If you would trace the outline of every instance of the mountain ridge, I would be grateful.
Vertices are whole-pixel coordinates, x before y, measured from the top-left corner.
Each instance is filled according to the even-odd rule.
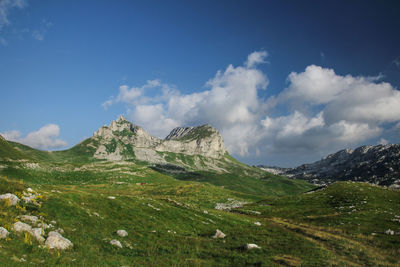
[[[336,181],[344,181],[349,180],[356,181],[367,182],[384,186],[390,186],[394,188],[400,188],[400,144],[389,144],[385,145],[363,146],[353,149],[344,149],[328,155],[320,160],[310,164],[304,164],[294,168],[284,168],[260,166],[265,170],[289,177],[293,178],[306,180],[311,183],[320,185],[329,184]]]
[[[222,158],[227,152],[222,137],[216,129],[207,124],[196,127],[178,127],[172,130],[170,134],[164,139],[160,139],[151,135],[143,128],[130,122],[121,115],[117,120],[112,121],[110,125],[101,127],[95,132],[91,138],[98,143],[98,147],[94,155],[97,159],[118,160],[134,158],[140,160],[156,163],[161,163],[165,162],[158,152],[175,153],[179,153],[187,155],[198,155],[211,158],[218,159]],[[111,142],[117,143],[112,148],[108,144]]]

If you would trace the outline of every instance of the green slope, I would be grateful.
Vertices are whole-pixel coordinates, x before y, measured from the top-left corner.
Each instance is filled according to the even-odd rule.
[[[370,205],[384,214],[388,212],[398,213],[399,193],[378,188],[370,188],[361,184],[338,184],[314,193],[266,200],[247,205],[232,212],[213,209],[217,203],[226,203],[232,200],[252,202],[254,197],[204,183],[178,180],[138,165],[136,172],[147,172],[145,176],[137,175],[135,179],[129,180],[132,176],[118,177],[116,168],[110,174],[107,183],[93,184],[89,183],[61,184],[24,184],[0,178],[0,192],[14,192],[18,195],[29,186],[42,195],[39,207],[21,203],[20,207],[9,207],[0,201],[0,225],[10,230],[10,238],[0,241],[1,248],[0,265],[9,266],[159,266],[368,266],[395,266],[398,262],[398,236],[389,236],[380,231],[388,227],[399,230],[395,223],[389,225],[389,218],[376,218],[377,222],[368,220],[365,224],[376,223],[382,226],[375,237],[368,231],[364,232],[355,225],[346,229],[340,224],[328,226],[322,215],[328,215],[338,206],[361,200],[358,193],[366,191],[366,196],[372,197]],[[64,230],[63,236],[74,242],[74,247],[66,251],[52,251],[43,247],[34,239],[11,231],[11,226],[21,214],[40,216],[44,222],[56,221],[56,227]],[[216,229],[222,230],[227,236],[223,239],[211,239]],[[262,248],[248,251],[241,247],[247,243],[255,243]],[[123,248],[119,249],[108,244],[112,238],[121,241]],[[129,232],[127,237],[119,237],[115,232],[121,228]],[[345,214],[356,221],[357,214]],[[106,165],[101,168],[105,171],[111,167]],[[321,220],[312,219],[313,215],[319,216]],[[262,226],[257,226],[254,222],[260,222]]]
[[[21,159],[29,157],[22,152],[14,147],[0,135],[0,159],[2,160],[11,159],[15,160],[16,159]]]

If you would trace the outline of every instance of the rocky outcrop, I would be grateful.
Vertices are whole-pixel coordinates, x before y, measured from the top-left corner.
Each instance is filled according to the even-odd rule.
[[[7,237],[9,234],[8,230],[2,227],[0,227],[0,239],[4,239],[7,238]]]
[[[400,144],[387,144],[389,145],[364,146],[354,149],[345,149],[329,155],[321,160],[311,164],[305,164],[298,167],[285,169],[282,168],[274,169],[280,174],[299,179],[304,179],[312,183],[320,185],[328,184],[337,181],[349,180],[367,182],[385,186],[390,186],[394,188],[400,188]],[[266,167],[271,169],[272,167]]]
[[[19,202],[19,198],[13,194],[9,193],[4,194],[0,195],[0,200],[8,201],[9,205],[14,206]]]
[[[160,139],[152,136],[139,126],[132,124],[121,115],[117,120],[113,121],[109,126],[104,126],[94,133],[92,138],[97,147],[93,157],[100,159],[105,159],[115,161],[126,159],[135,159],[155,163],[166,163],[167,161],[157,152],[164,152],[179,153],[189,155],[199,155],[217,159],[223,157],[227,152],[221,136],[217,130],[209,125],[205,125],[197,127],[180,127],[173,129],[169,135],[164,139]]]
[[[48,235],[47,240],[46,238],[45,246],[50,249],[59,249],[64,250],[73,247],[73,243],[69,240],[66,238],[65,238],[59,233],[55,231],[51,231]]]

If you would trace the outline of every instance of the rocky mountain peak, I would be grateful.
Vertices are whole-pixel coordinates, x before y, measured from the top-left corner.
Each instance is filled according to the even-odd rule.
[[[318,161],[311,164],[304,164],[295,168],[281,169],[277,171],[281,174],[291,177],[308,180],[310,182],[318,184],[328,184],[337,181],[345,180],[362,181],[368,182],[376,184],[400,188],[400,144],[387,144],[389,145],[362,146],[355,149],[345,149],[329,155]]]
[[[186,135],[192,130],[195,128],[193,127],[176,127],[171,131],[165,139],[166,140],[175,140],[180,138]]]
[[[170,133],[165,139],[166,140],[181,140],[198,139],[205,138],[213,135],[217,135],[220,136],[219,132],[209,124],[199,126],[195,127],[177,127],[173,129]]]
[[[227,152],[221,136],[217,130],[208,124],[196,127],[178,127],[172,130],[170,134],[164,139],[160,139],[152,136],[141,127],[133,124],[121,115],[119,118],[111,122],[109,126],[104,126],[94,133],[93,138],[96,142],[98,147],[94,155],[97,158],[113,160],[120,160],[130,158],[134,158],[150,162],[159,163],[166,162],[162,156],[164,152],[191,155],[198,155],[213,158],[221,158]]]

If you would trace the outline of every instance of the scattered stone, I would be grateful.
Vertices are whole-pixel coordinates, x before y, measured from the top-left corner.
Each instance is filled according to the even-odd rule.
[[[33,188],[27,188],[27,192],[31,193],[35,192],[31,189]]]
[[[13,194],[9,193],[4,194],[0,195],[0,200],[6,200],[6,201],[8,200],[10,205],[14,206],[19,202],[19,198]]]
[[[132,250],[133,248],[133,246],[128,242],[124,241],[124,245],[130,249]]]
[[[50,221],[51,224],[55,224],[58,223],[54,220]]]
[[[60,234],[64,234],[64,230],[61,228],[59,228],[54,231],[57,232]]]
[[[48,236],[45,243],[46,247],[50,249],[63,249],[61,250],[67,249],[73,246],[73,243],[69,240],[65,238],[59,233],[55,231],[51,231],[48,235]]]
[[[111,200],[117,199],[113,196],[108,196],[108,199],[113,199]]]
[[[221,231],[218,229],[217,229],[215,233],[212,237],[213,238],[225,238],[226,235]]]
[[[5,239],[9,234],[8,230],[2,227],[0,227],[0,239]]]
[[[160,211],[160,209],[153,206],[152,204],[148,203],[147,205],[153,209],[159,211]]]
[[[22,196],[22,200],[26,203],[30,203],[35,199],[36,195],[29,194],[29,195]]]
[[[261,223],[259,222],[254,222],[255,225],[260,226],[261,226]]]
[[[128,236],[128,234],[126,230],[118,230],[117,233],[120,237],[124,237]]]
[[[220,210],[226,210],[228,211],[234,208],[239,208],[245,205],[246,204],[248,204],[248,202],[235,200],[231,198],[229,198],[227,203],[216,203],[215,209]]]
[[[53,225],[51,224],[42,223],[38,223],[37,226],[44,229],[48,229],[53,227]]]
[[[43,236],[44,234],[44,232],[42,228],[33,228],[29,233],[33,236],[35,237],[38,242],[44,242],[45,240]]]
[[[17,232],[25,232],[23,231],[30,232],[32,229],[33,228],[29,225],[25,223],[23,223],[19,221],[15,223],[14,222],[13,229]]]
[[[36,223],[38,221],[38,217],[36,216],[27,215],[23,215],[19,217],[21,218],[21,219],[25,221],[30,221],[32,223]]]
[[[207,210],[203,210],[204,215],[205,214],[208,214],[208,211]]]
[[[110,241],[110,244],[117,247],[122,248],[122,243],[121,245],[120,241],[114,239]]]
[[[260,249],[262,248],[258,246],[258,245],[250,243],[247,244],[243,247],[246,247],[244,248],[248,250],[253,249]]]
[[[395,234],[393,230],[389,229],[385,231],[385,234],[390,235],[394,235]]]

